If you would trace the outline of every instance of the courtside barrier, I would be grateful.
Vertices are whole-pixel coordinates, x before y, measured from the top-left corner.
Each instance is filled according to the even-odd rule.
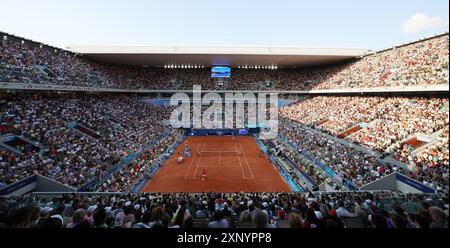
[[[256,142],[263,152],[268,156],[270,160],[275,166],[278,170],[280,174],[285,180],[288,184],[291,189],[295,192],[303,192],[303,191],[300,186],[297,185],[290,174],[277,162],[268,152],[267,148],[260,140],[255,137],[254,137]]]

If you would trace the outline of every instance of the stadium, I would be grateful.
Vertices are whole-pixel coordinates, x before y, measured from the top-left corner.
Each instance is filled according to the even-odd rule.
[[[64,49],[0,31],[0,226],[5,227],[98,227],[131,228],[149,227],[292,228],[410,228],[448,228],[449,158],[449,33],[445,32],[378,51],[356,48],[276,46],[164,45],[153,46],[69,45]],[[216,120],[214,127],[196,126],[190,118],[180,126],[173,125],[173,113],[181,104],[173,95],[187,96],[187,119],[194,115],[197,104],[203,121]],[[257,105],[276,112],[276,134],[270,139],[261,138],[261,133],[268,129],[266,112],[252,118],[250,109]],[[225,126],[226,118],[237,116],[238,105],[242,107],[243,125]],[[245,97],[240,101],[226,100],[229,94],[234,96],[258,94],[258,102]],[[204,100],[208,96],[223,97],[225,101]],[[201,86],[201,92],[196,100],[195,86]],[[213,111],[206,111],[214,103],[218,108]]]

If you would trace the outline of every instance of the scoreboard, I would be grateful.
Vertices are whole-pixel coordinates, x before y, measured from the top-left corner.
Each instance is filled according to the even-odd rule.
[[[220,66],[215,66],[211,68],[211,77],[214,78],[229,78],[231,74],[231,69],[230,67]]]

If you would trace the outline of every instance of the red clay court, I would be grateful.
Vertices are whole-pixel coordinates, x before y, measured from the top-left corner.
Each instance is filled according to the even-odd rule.
[[[231,137],[188,137],[187,139],[191,153],[191,157],[184,159],[183,163],[177,164],[177,158],[184,155],[184,142],[178,146],[171,158],[167,160],[151,180],[143,187],[142,192],[208,192],[212,191],[217,192],[288,192],[292,191],[288,185],[281,176],[276,168],[258,146],[253,137],[241,136],[234,139]],[[208,178],[202,181],[202,174],[203,168],[207,170]]]

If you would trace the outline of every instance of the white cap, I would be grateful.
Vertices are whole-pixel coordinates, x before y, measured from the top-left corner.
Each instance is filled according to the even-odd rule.
[[[53,209],[53,208],[47,206],[42,208],[41,206],[41,212],[42,214],[46,214],[54,210]]]
[[[49,218],[55,218],[60,220],[63,225],[64,223],[64,221],[61,215],[54,215]]]

